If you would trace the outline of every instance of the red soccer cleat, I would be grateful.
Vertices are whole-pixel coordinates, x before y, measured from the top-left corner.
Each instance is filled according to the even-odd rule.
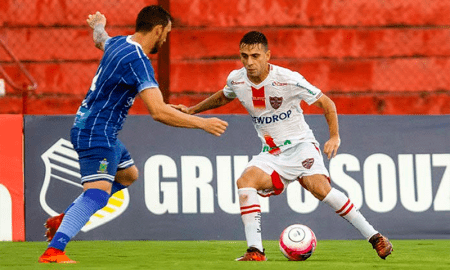
[[[267,261],[267,259],[264,252],[259,251],[257,248],[251,247],[250,247],[244,255],[236,259],[236,261]]]
[[[47,237],[47,242],[50,242],[53,238],[61,223],[64,216],[64,213],[61,213],[60,215],[48,218],[45,224],[44,225],[47,229],[45,233],[45,237]]]
[[[47,248],[43,255],[40,256],[38,262],[41,263],[76,263],[76,261],[74,261],[69,258],[65,255],[65,252],[55,248],[49,247],[51,248]]]
[[[371,237],[369,241],[372,245],[373,247],[376,251],[378,255],[381,259],[385,259],[388,255],[390,255],[393,250],[393,246],[389,240],[384,236],[379,233],[377,233]]]

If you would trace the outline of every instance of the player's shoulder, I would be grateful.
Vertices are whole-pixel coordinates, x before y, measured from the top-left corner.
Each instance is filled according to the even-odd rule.
[[[229,73],[228,78],[235,79],[244,78],[246,74],[245,68],[243,66],[242,68],[234,70]]]
[[[112,41],[120,41],[125,42],[127,38],[127,36],[119,35],[118,36],[114,36],[109,39]]]
[[[242,68],[231,71],[227,78],[227,85],[230,86],[241,84],[243,84],[246,74],[247,74],[244,67]]]
[[[105,48],[114,47],[115,47],[122,45],[125,41],[126,43],[126,36],[115,36],[107,39],[105,43]]]
[[[144,53],[140,44],[132,40],[130,36],[118,36],[111,38],[110,46],[105,48],[105,54],[108,54],[114,58],[114,59],[119,60],[122,65],[127,65],[130,63],[136,63],[141,64],[143,60],[150,63],[148,56]]]
[[[287,68],[271,64],[271,68],[273,73],[273,76],[277,79],[284,82],[291,83],[295,82],[295,83],[304,78],[299,72],[293,71]]]

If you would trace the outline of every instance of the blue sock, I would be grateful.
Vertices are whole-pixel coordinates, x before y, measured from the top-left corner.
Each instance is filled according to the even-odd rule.
[[[81,195],[74,200],[64,212],[65,215],[69,209],[78,201],[82,199],[80,198],[82,198],[84,193],[81,194]]]
[[[118,191],[122,190],[123,189],[129,187],[124,185],[123,185],[115,181],[112,184],[111,192],[111,196]]]
[[[48,246],[64,251],[67,244],[81,229],[89,220],[90,217],[97,211],[106,205],[110,196],[107,192],[99,189],[88,189],[78,198],[74,202],[72,206],[68,209],[60,226],[54,237]]]
[[[111,196],[118,191],[119,191],[128,187],[128,186],[123,185],[115,181],[112,184],[112,186],[110,196]],[[67,212],[77,201],[78,200],[84,195],[82,194],[70,205],[69,206],[64,212],[64,214],[67,213]]]

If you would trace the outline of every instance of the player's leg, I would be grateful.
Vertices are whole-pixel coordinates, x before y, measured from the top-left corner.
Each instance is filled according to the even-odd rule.
[[[378,233],[373,227],[357,209],[348,197],[340,191],[334,188],[332,188],[327,177],[321,174],[314,174],[316,175],[305,176],[300,180],[303,187],[308,190],[318,199],[328,205],[335,210],[336,213],[345,219],[350,223],[370,242],[376,250],[379,256],[384,259],[392,252],[392,245],[387,238]]]
[[[111,188],[110,195],[111,196],[118,191],[128,187],[138,179],[138,170],[136,166],[132,165],[123,169],[119,167],[116,173],[116,175],[113,183]],[[81,198],[83,194],[81,194],[63,213],[58,216],[54,217],[54,219],[61,219],[64,215],[73,205],[75,203]],[[51,218],[49,222],[52,222]],[[48,239],[48,237],[50,236],[46,235]]]
[[[118,155],[119,163],[117,167],[117,171],[111,188],[110,195],[111,196],[118,191],[128,187],[135,181],[137,180],[139,175],[137,167],[134,164],[134,162],[129,153],[121,141],[117,140],[115,148],[115,151]],[[64,215],[72,206],[75,203],[81,198],[83,194],[81,194],[63,213],[57,216],[48,219],[45,225],[48,229],[46,233],[47,241],[51,241],[54,234],[53,230],[57,229]]]
[[[117,166],[117,170],[111,189],[110,196],[119,191],[129,186],[137,180],[139,175],[137,167],[135,166],[130,154],[120,140],[117,140],[114,150],[116,154],[119,161]],[[84,193],[82,193],[72,204],[67,207],[65,211],[59,215],[52,217],[48,218],[44,225],[46,229],[45,236],[48,242],[52,240],[64,217],[65,213],[77,202],[82,198]]]
[[[262,170],[256,167],[248,167],[237,181],[239,199],[242,221],[244,225],[245,232],[248,248],[247,253],[236,260],[243,261],[255,260],[257,261],[266,260],[262,243],[261,230],[261,207],[260,205],[257,190],[272,189],[272,183],[271,176],[266,173]]]
[[[334,188],[332,188],[327,178],[323,175],[315,174],[317,175],[304,176],[301,181],[302,185],[314,195],[318,199],[333,208],[336,213],[348,221],[359,230],[362,235],[368,240],[372,236],[378,233],[366,220],[362,215],[354,206],[350,199],[342,192]]]
[[[139,178],[139,173],[137,168],[134,163],[134,160],[132,159],[130,154],[124,145],[120,140],[117,140],[116,145],[116,151],[119,155],[119,161],[117,170],[114,181],[112,185],[111,195],[122,189],[126,188],[135,182]]]
[[[77,198],[65,214],[59,227],[45,252],[38,260],[43,263],[52,262],[63,263],[72,262],[64,253],[65,248],[68,243],[81,229],[89,220],[92,215],[107,204],[110,194],[113,180],[116,173],[118,160],[115,152],[113,148],[97,148],[93,149],[78,151],[79,157],[82,184],[84,189],[82,195]]]
[[[128,187],[138,179],[138,171],[137,166],[133,165],[129,167],[124,169],[118,169],[114,182],[112,184],[111,192],[111,196],[115,193],[119,191]]]
[[[390,254],[392,250],[392,246],[388,239],[378,233],[359,211],[356,209],[351,201],[345,194],[338,190],[331,187],[329,179],[329,174],[324,164],[322,155],[317,143],[302,143],[295,147],[295,155],[288,162],[292,160],[301,166],[297,166],[300,182],[304,188],[308,190],[318,199],[333,208],[336,213],[348,221],[368,240],[372,243],[378,254],[383,259]]]
[[[51,262],[62,263],[76,263],[66,256],[64,250],[69,242],[82,228],[89,220],[94,213],[105,206],[109,198],[109,194],[112,185],[110,181],[100,180],[83,184],[84,188],[82,195],[78,197],[67,212],[63,216],[61,223],[49,244],[47,249],[39,259],[39,263],[47,263]]]

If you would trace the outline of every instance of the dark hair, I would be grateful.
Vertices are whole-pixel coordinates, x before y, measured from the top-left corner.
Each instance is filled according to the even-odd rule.
[[[151,5],[143,8],[139,13],[136,20],[136,24],[135,31],[138,32],[145,32],[152,31],[155,26],[160,25],[164,27],[168,26],[169,21],[173,20],[172,16],[163,8],[160,6],[155,5]]]
[[[241,48],[244,44],[247,45],[253,45],[262,44],[266,51],[267,49],[268,51],[268,43],[267,39],[263,33],[256,31],[251,31],[244,35],[240,42],[240,46]]]

